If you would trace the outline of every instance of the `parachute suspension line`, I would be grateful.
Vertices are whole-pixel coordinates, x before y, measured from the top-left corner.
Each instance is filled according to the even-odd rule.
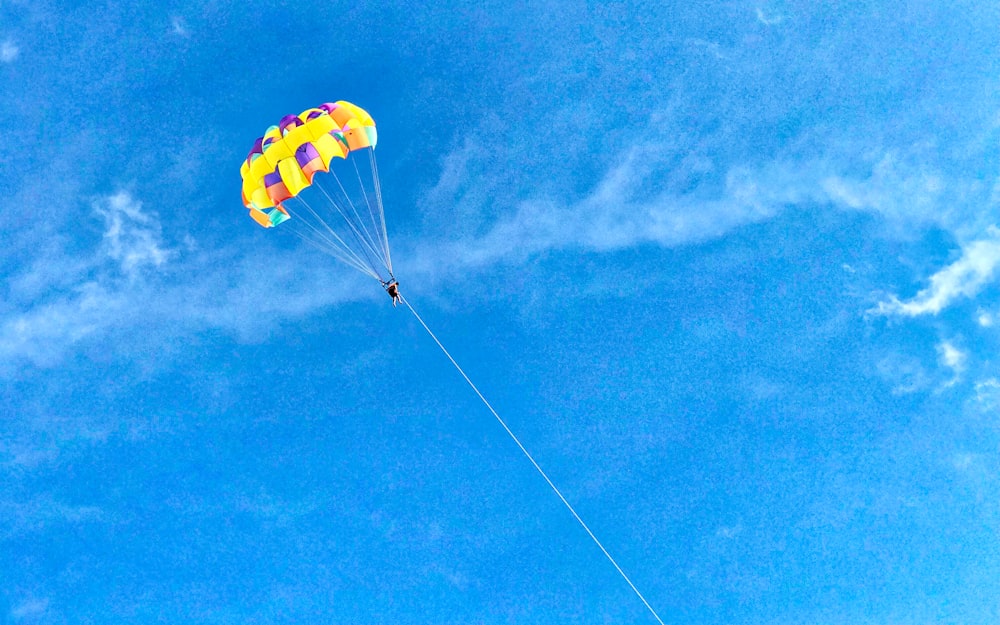
[[[377,242],[384,254],[384,246],[381,239],[381,232],[378,226],[372,209],[371,202],[365,189],[365,183],[361,176],[356,159],[352,159],[352,164],[356,174],[359,188],[373,226],[374,237],[372,237],[373,243]],[[364,231],[367,233],[367,226]],[[360,214],[358,216],[360,221]]]
[[[323,185],[317,181],[313,183],[322,193],[325,197],[330,205],[337,211],[348,227],[361,252],[364,254],[365,260],[373,271],[378,272],[378,264],[373,260],[372,255],[378,258],[379,254],[374,248],[369,236],[367,237],[359,231],[357,226],[346,212],[341,204],[338,200],[333,198]],[[346,202],[351,203],[348,197]],[[336,175],[331,172],[330,173],[336,178]]]
[[[372,249],[377,246],[380,251],[375,253],[379,258],[382,264],[390,274],[392,273],[384,253],[384,246],[382,243],[380,233],[374,221],[367,192],[365,189],[365,183],[361,178],[355,159],[350,159],[353,165],[357,176],[359,188],[369,214],[372,218],[374,236],[369,231],[356,206],[347,194],[339,177],[334,173],[334,177],[343,192],[348,199],[348,203],[357,221],[358,226],[362,229]]]
[[[318,246],[322,246],[324,250],[361,271],[371,274],[371,270],[366,267],[363,260],[352,251],[336,232],[332,231],[326,223],[302,197],[295,197],[300,201],[319,223],[324,226],[327,232],[323,232],[319,227],[310,221],[302,218],[289,222],[293,232],[303,240],[308,241]],[[315,238],[307,236],[299,231],[300,228],[308,229]],[[295,215],[294,210],[289,213]]]
[[[328,252],[336,258],[366,274],[376,279],[382,279],[369,267],[370,263],[359,257],[310,205],[303,197],[298,196],[294,199],[299,200],[317,222],[324,226],[326,233],[319,230],[317,226],[307,220],[299,220],[290,223],[299,223],[307,227],[329,246]],[[310,240],[296,231],[292,230],[304,240]],[[316,246],[320,244],[313,242]]]
[[[282,231],[286,232],[322,252],[329,255],[353,268],[364,272],[366,270],[344,254],[335,243],[324,236],[309,225],[301,225],[301,220],[297,219],[297,223],[285,226]],[[297,217],[298,213],[289,211],[292,215]]]
[[[660,625],[666,625],[650,604],[615,560],[536,461],[463,370],[406,299],[399,295],[402,301],[464,379],[486,407],[516,444],[568,510],[622,577]]]
[[[372,199],[370,198],[366,189],[366,185],[362,177],[357,163],[357,159],[352,159],[352,163],[357,177],[359,187],[370,217],[374,233],[382,253],[382,257],[387,270],[392,274],[391,265],[388,261],[387,242],[382,238],[383,230],[372,206]],[[373,169],[372,173],[373,179],[376,173]],[[373,150],[369,150],[370,155]]]
[[[330,170],[329,172],[333,177],[337,184],[346,202],[354,216],[354,221],[352,221],[343,208],[336,202],[333,199],[321,184],[319,186],[321,190],[336,207],[359,240],[372,254],[378,258],[383,266],[388,270],[388,267],[385,260],[379,252],[375,249],[376,245],[374,238],[368,231],[355,206],[335,171]]]
[[[358,245],[358,247],[365,256],[365,260],[374,271],[378,271],[378,264],[372,258],[369,252],[378,257],[378,252],[374,249],[369,241],[370,237],[366,237],[359,232],[357,227],[338,200],[333,198],[323,185],[317,180],[313,185],[321,191],[326,200],[337,212],[344,221]],[[350,203],[351,199],[347,197],[347,202]],[[330,173],[336,178],[336,174]]]
[[[371,270],[354,262],[343,254],[336,248],[316,240],[297,230],[291,230],[284,228],[301,240],[322,252],[327,254],[353,268],[375,279],[380,279]]]
[[[378,276],[371,271],[368,267],[363,264],[356,261],[346,254],[333,242],[320,235],[319,239],[293,227],[285,227],[286,230],[301,240],[322,252],[370,277],[378,279]]]
[[[373,184],[376,196],[376,200],[382,231],[382,235],[385,246],[386,259],[390,275],[392,275],[392,266],[391,257],[385,219],[381,188],[376,159],[373,148],[369,152],[370,165],[373,176]]]

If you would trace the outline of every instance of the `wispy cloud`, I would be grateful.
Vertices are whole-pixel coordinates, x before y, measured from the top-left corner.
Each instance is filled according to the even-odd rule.
[[[74,505],[59,501],[50,494],[40,494],[27,501],[0,500],[0,518],[4,519],[0,531],[0,540],[41,531],[50,525],[92,523],[106,521],[104,512],[97,506]]]
[[[949,213],[940,207],[947,190],[946,180],[941,173],[921,160],[921,155],[902,154],[892,149],[880,155],[868,175],[861,177],[830,171],[818,179],[818,185],[828,200],[841,207],[854,210],[878,212],[893,223],[903,223],[909,225],[942,222]]]
[[[43,617],[48,610],[49,604],[49,600],[44,598],[29,598],[16,603],[11,610],[10,615],[11,619],[16,622],[27,621],[36,622],[36,619]]]
[[[171,19],[171,30],[173,34],[183,38],[188,38],[191,34],[184,19],[178,16],[173,16]]]
[[[898,354],[892,354],[881,359],[876,366],[877,373],[892,386],[891,392],[896,395],[904,395],[926,390],[931,383],[931,378],[922,364],[915,358]]]
[[[65,348],[114,323],[132,308],[136,286],[144,281],[146,269],[162,267],[174,253],[163,244],[157,215],[146,210],[126,191],[94,201],[92,211],[104,224],[102,243],[88,258],[80,255],[71,256],[54,252],[42,264],[44,269],[36,267],[12,279],[16,292],[33,296],[20,311],[9,311],[0,327],[0,359],[17,357],[48,365],[57,361]]]
[[[1000,265],[1000,229],[991,227],[986,238],[974,241],[964,246],[961,257],[953,263],[931,276],[929,286],[917,293],[915,297],[905,302],[892,295],[888,301],[880,302],[874,310],[877,314],[913,316],[938,313],[957,299],[974,297],[982,288],[993,280]]]
[[[947,382],[944,386],[953,386],[960,378],[961,374],[965,371],[968,354],[955,347],[950,341],[944,340],[938,344],[937,349],[941,364],[952,371],[953,375],[952,379]]]
[[[955,347],[950,341],[942,341],[938,347],[939,354],[943,363],[945,365],[958,373],[964,370],[964,365],[967,355],[963,352]]]
[[[117,262],[124,274],[135,277],[139,271],[147,267],[160,267],[173,255],[172,251],[164,247],[159,220],[157,214],[142,210],[142,204],[133,198],[129,193],[122,191],[94,203],[93,209],[104,221],[105,226],[103,252],[112,260]]]
[[[0,43],[0,62],[10,63],[16,60],[20,53],[20,49],[13,41],[8,39]]]
[[[756,10],[756,17],[759,22],[767,26],[776,25],[784,21],[785,17],[779,14],[778,15],[768,16],[762,8],[758,7]]]
[[[23,273],[11,275],[13,299],[0,322],[0,366],[26,360],[40,366],[54,366],[73,345],[118,331],[141,329],[147,340],[167,340],[167,335],[210,327],[226,328],[241,337],[259,336],[275,324],[348,297],[358,298],[349,272],[329,272],[327,259],[298,264],[296,251],[273,257],[264,269],[259,259],[238,249],[198,251],[193,245],[172,245],[165,240],[157,213],[144,208],[129,192],[119,192],[93,202],[93,213],[103,228],[101,241],[89,251],[76,249],[73,254],[58,250],[46,252],[45,261],[30,265]]]
[[[693,48],[706,51],[712,54],[716,59],[723,60],[729,58],[729,54],[719,43],[698,38],[690,38],[685,40],[685,44],[693,47]]]
[[[972,147],[966,152],[950,154],[951,160],[941,154],[933,137],[896,146],[890,138],[880,135],[886,128],[860,128],[857,134],[834,137],[806,135],[801,145],[795,146],[781,164],[785,170],[784,183],[796,189],[801,200],[844,210],[876,214],[881,218],[886,234],[899,239],[912,239],[916,232],[930,228],[940,228],[963,240],[973,240],[996,222],[995,200],[991,198],[991,189],[977,176],[964,174],[963,160],[978,162],[991,157]],[[978,127],[966,141],[971,145],[993,142],[994,129]],[[906,132],[923,137],[927,131],[906,128]]]
[[[982,412],[995,415],[996,411],[1000,408],[1000,379],[994,377],[976,383],[974,399],[977,405]]]
[[[167,241],[157,213],[124,190],[94,201],[92,211],[103,228],[101,241],[90,253],[58,254],[40,267],[10,278],[26,296],[20,309],[9,310],[0,325],[0,360],[26,359],[43,366],[52,366],[73,344],[103,336],[113,329],[162,326],[156,332],[181,331],[204,327],[223,327],[246,337],[265,332],[269,326],[336,302],[366,296],[369,290],[348,288],[357,280],[350,271],[323,271],[329,261],[296,264],[293,254],[283,254],[262,267],[258,257],[239,249],[205,251]],[[476,226],[458,229],[458,237],[412,248],[406,274],[415,282],[428,282],[500,263],[516,263],[551,250],[572,249],[607,251],[645,244],[672,246],[719,237],[737,227],[772,217],[799,193],[785,184],[783,171],[757,171],[737,166],[724,175],[720,188],[707,197],[667,190],[651,196],[645,189],[662,176],[662,161],[672,146],[648,144],[634,148],[606,170],[588,194],[569,204],[539,196],[514,202],[516,209],[498,219],[490,219],[489,196],[469,195],[466,218]],[[449,161],[440,182],[429,195],[446,204],[449,196],[462,191],[460,181],[482,156],[473,145],[468,159],[458,155]],[[711,160],[687,158],[681,166],[696,175],[712,170]],[[184,238],[181,233],[171,232],[172,239]]]
[[[0,327],[0,358],[25,358],[41,365],[51,365],[58,361],[66,347],[74,344],[114,321],[124,306],[124,299],[118,294],[108,291],[98,282],[88,281],[49,302],[10,316]]]
[[[453,244],[436,242],[425,250],[428,265],[446,271],[455,267],[476,267],[509,258],[521,259],[553,249],[615,250],[641,244],[678,245],[720,238],[738,226],[770,219],[792,205],[831,206],[841,210],[879,214],[888,233],[905,239],[928,227],[939,227],[966,241],[984,231],[982,203],[988,193],[979,180],[949,174],[949,167],[929,140],[895,147],[886,137],[809,135],[768,162],[748,164],[723,157],[725,151],[708,138],[698,145],[691,144],[674,113],[667,110],[652,117],[630,151],[610,160],[586,197],[567,202],[567,194],[546,191],[548,184],[526,192],[506,166],[495,168],[486,165],[503,157],[484,147],[496,143],[487,138],[470,142],[444,159],[440,182],[425,196],[430,214],[446,212],[464,226],[450,229]],[[498,178],[514,179],[513,190],[497,182]],[[974,256],[987,250],[972,248]]]
[[[668,191],[650,197],[645,191],[646,186],[663,172],[649,164],[657,161],[648,155],[656,146],[644,146],[632,150],[623,160],[609,168],[587,196],[572,204],[564,204],[554,198],[533,198],[520,201],[509,214],[498,219],[481,234],[464,234],[458,241],[424,247],[417,262],[426,270],[443,271],[481,267],[498,262],[518,262],[546,251],[572,248],[596,251],[612,251],[645,244],[672,246],[704,241],[719,237],[737,227],[771,218],[798,192],[771,180],[772,172],[762,172],[740,167],[731,169],[724,177],[724,184],[715,197],[699,197]],[[453,169],[462,159],[453,159],[447,174],[448,181],[458,175]],[[707,164],[688,163],[687,167],[711,167]],[[444,179],[434,192],[441,193],[445,183]]]
[[[651,117],[646,129],[636,133],[630,149],[609,156],[606,167],[596,170],[589,190],[564,193],[579,186],[565,180],[547,184],[523,174],[513,163],[492,164],[497,158],[489,128],[443,159],[439,181],[423,195],[423,214],[446,223],[435,233],[433,224],[424,224],[419,237],[401,241],[409,282],[431,284],[497,265],[521,263],[555,250],[614,251],[642,245],[679,246],[720,238],[742,226],[768,220],[795,204],[830,204],[845,210],[871,211],[909,224],[942,223],[941,203],[947,192],[961,187],[926,164],[924,152],[873,149],[866,152],[861,173],[853,173],[836,154],[852,150],[826,143],[801,158],[781,157],[751,165],[725,159],[708,143],[693,146],[670,111]],[[95,201],[93,211],[104,228],[102,241],[91,253],[64,253],[57,263],[34,263],[33,269],[8,277],[19,292],[40,294],[7,313],[0,325],[0,361],[14,356],[52,364],[67,346],[126,324],[168,322],[173,328],[222,327],[249,337],[273,324],[336,302],[367,296],[364,288],[353,294],[344,286],[355,282],[350,272],[323,272],[323,263],[296,264],[291,255],[282,254],[262,269],[259,258],[234,246],[209,252],[182,245],[183,233],[165,232],[158,215],[125,191]],[[907,302],[893,297],[878,306],[879,313],[912,315],[936,312],[957,297],[974,294],[992,278],[1000,261],[1000,236],[994,228],[989,237],[968,244],[960,261],[931,278],[932,285]],[[185,31],[184,21],[177,17],[171,25]]]

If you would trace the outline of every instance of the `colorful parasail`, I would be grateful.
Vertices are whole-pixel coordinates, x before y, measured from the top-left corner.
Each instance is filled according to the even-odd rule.
[[[377,141],[375,121],[364,109],[345,100],[305,110],[300,115],[287,115],[257,139],[241,167],[242,199],[252,218],[264,228],[273,228],[279,226],[345,263],[387,285],[394,281],[379,180],[374,151]]]

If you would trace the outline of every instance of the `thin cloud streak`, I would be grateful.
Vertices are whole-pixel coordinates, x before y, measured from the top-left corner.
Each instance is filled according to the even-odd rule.
[[[696,243],[721,237],[743,225],[767,221],[791,205],[830,206],[839,210],[878,214],[888,235],[903,239],[913,238],[914,231],[936,226],[963,240],[974,239],[990,222],[982,209],[985,191],[980,180],[948,174],[938,154],[922,142],[894,147],[878,137],[808,137],[788,152],[764,164],[731,166],[720,173],[711,144],[701,145],[695,151],[672,135],[665,139],[663,128],[674,128],[671,113],[666,112],[641,133],[651,140],[636,145],[623,159],[606,170],[588,196],[568,205],[556,192],[519,198],[517,188],[506,192],[481,164],[487,152],[473,139],[445,158],[439,182],[425,197],[430,213],[442,212],[450,215],[449,230],[417,254],[422,274],[458,273],[500,262],[518,262],[549,250],[568,249],[611,251],[646,244],[672,246]],[[500,215],[490,225],[486,215]],[[688,181],[670,189],[671,181]]]
[[[479,166],[490,153],[471,140],[443,160],[440,180],[424,196],[430,216],[447,208],[448,227],[434,236],[393,241],[406,259],[405,279],[408,284],[430,284],[500,264],[521,263],[550,251],[574,249],[602,253],[641,245],[680,246],[721,238],[739,227],[772,219],[792,204],[830,204],[842,210],[879,212],[888,223],[906,224],[907,229],[933,222],[944,228],[966,223],[961,212],[948,214],[936,208],[962,185],[944,177],[917,157],[900,157],[896,151],[869,151],[870,176],[849,177],[836,143],[826,143],[827,156],[802,159],[779,158],[759,166],[733,166],[719,174],[709,152],[685,156],[688,147],[663,139],[639,143],[603,173],[587,195],[568,204],[556,192],[528,197],[502,193],[490,169]],[[268,326],[335,303],[379,296],[378,290],[347,288],[359,280],[350,270],[328,271],[334,261],[296,263],[299,252],[277,255],[264,273],[259,263],[234,246],[215,251],[198,251],[195,243],[167,243],[158,216],[125,191],[95,201],[93,209],[104,225],[103,241],[89,258],[55,252],[56,267],[13,276],[11,282],[25,292],[57,291],[43,298],[25,298],[21,309],[8,310],[6,322],[0,323],[0,362],[19,358],[50,366],[73,344],[116,327],[169,322],[175,332],[190,328],[221,327],[245,339],[266,331]],[[994,227],[988,238],[970,243],[960,261],[931,278],[931,286],[907,302],[894,297],[878,305],[878,314],[934,314],[958,296],[971,296],[991,280],[1000,261],[1000,237]],[[661,188],[664,177],[673,180],[711,180],[715,182]],[[646,136],[659,137],[652,122]]]
[[[140,300],[135,297],[137,286],[147,281],[149,268],[161,268],[174,253],[163,244],[158,216],[142,209],[142,205],[124,191],[96,200],[92,205],[93,213],[104,222],[102,243],[86,259],[51,250],[42,265],[13,279],[16,290],[28,294],[32,293],[43,302],[34,305],[34,298],[21,310],[6,311],[6,322],[0,324],[0,361],[26,359],[39,365],[50,366],[58,362],[65,350],[85,338],[119,322],[125,316],[140,308]]]
[[[972,298],[994,279],[997,270],[1000,265],[1000,229],[990,227],[987,238],[974,241],[963,247],[962,256],[955,262],[934,274],[930,279],[930,286],[922,290],[912,299],[904,301],[895,296],[891,296],[888,301],[880,302],[872,312],[882,315],[899,315],[912,317],[929,314],[935,315],[959,298]]]
[[[143,211],[142,204],[125,192],[118,192],[110,197],[95,203],[92,209],[104,220],[105,226],[103,251],[111,259],[119,263],[122,273],[133,277],[145,266],[159,267],[165,264],[174,253],[164,247],[158,214]]]
[[[996,411],[1000,408],[1000,378],[992,377],[975,384],[975,391],[974,400],[979,409],[985,414],[995,415]]]
[[[50,601],[46,598],[32,598],[24,600],[17,604],[11,609],[10,616],[15,622],[29,621],[33,622],[37,619],[43,617],[48,611]]]
[[[19,57],[20,51],[19,47],[11,40],[7,39],[0,46],[0,62],[11,63]]]
[[[104,227],[101,241],[87,254],[70,255],[64,250],[48,250],[44,260],[20,275],[11,276],[14,298],[0,325],[0,371],[24,360],[42,367],[55,366],[77,343],[106,337],[110,332],[141,329],[146,341],[167,340],[171,335],[212,327],[223,328],[246,340],[265,335],[271,326],[335,303],[358,298],[351,271],[329,272],[331,261],[299,262],[303,251],[274,256],[263,269],[259,257],[243,255],[242,250],[198,251],[191,246],[172,246],[164,241],[158,216],[124,191],[94,201],[92,210]]]
[[[0,360],[26,359],[39,365],[50,366],[56,364],[67,348],[114,322],[125,307],[126,300],[119,294],[108,292],[98,282],[86,282],[75,288],[72,292],[43,305],[36,307],[10,318],[0,326]]]
[[[184,18],[177,16],[171,17],[171,30],[173,34],[183,38],[189,38],[191,35],[190,31],[187,27]]]
[[[950,341],[945,340],[938,344],[937,348],[940,362],[944,366],[953,372],[953,377],[943,385],[947,388],[954,385],[959,382],[964,371],[965,371],[968,358],[968,354],[955,347]]]
[[[458,241],[422,247],[416,263],[426,272],[457,272],[484,267],[500,262],[523,262],[526,258],[554,250],[573,248],[598,252],[614,251],[645,244],[673,246],[700,242],[720,237],[738,227],[772,218],[801,195],[796,188],[770,180],[774,173],[736,168],[727,173],[719,198],[710,199],[666,191],[649,199],[641,190],[643,185],[662,173],[642,163],[645,150],[636,150],[619,164],[609,169],[589,195],[569,206],[554,199],[539,198],[520,201],[512,215],[500,218],[481,235],[464,235]],[[775,177],[780,181],[786,176],[779,171]],[[448,177],[453,178],[456,173],[449,168]]]
[[[771,26],[779,24],[785,19],[785,15],[767,16],[762,8],[758,7],[755,11],[757,20],[762,24],[766,26]]]

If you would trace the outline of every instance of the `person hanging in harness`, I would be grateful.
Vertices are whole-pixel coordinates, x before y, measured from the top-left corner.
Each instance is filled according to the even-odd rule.
[[[398,289],[399,285],[398,281],[394,277],[388,282],[383,284],[387,293],[391,296],[394,308],[401,301],[400,296]]]

